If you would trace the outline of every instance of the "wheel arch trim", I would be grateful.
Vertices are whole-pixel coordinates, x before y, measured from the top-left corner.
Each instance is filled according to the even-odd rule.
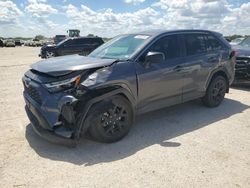
[[[229,74],[225,68],[224,67],[220,67],[211,72],[211,74],[210,74],[205,86],[206,88],[204,89],[207,89],[213,78],[217,75],[222,75],[220,76],[226,77],[227,85],[227,94],[229,91],[229,87],[230,83],[229,82],[230,78]]]
[[[119,87],[107,93],[102,94],[94,97],[91,99],[85,104],[83,109],[81,113],[80,114],[79,118],[77,121],[75,133],[75,139],[79,140],[80,137],[82,133],[84,133],[88,130],[89,126],[88,128],[84,123],[89,111],[93,105],[105,99],[107,99],[113,96],[117,95],[121,95],[123,96],[131,103],[133,114],[135,114],[136,104],[135,99],[130,92],[126,89],[122,87]]]

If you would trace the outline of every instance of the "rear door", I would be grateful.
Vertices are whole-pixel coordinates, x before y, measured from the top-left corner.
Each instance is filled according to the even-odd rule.
[[[74,41],[75,41],[74,44],[73,48],[72,48],[74,52],[74,54],[81,54],[83,51],[85,47],[86,43],[86,39],[84,38],[75,38]]]
[[[81,49],[81,53],[83,53],[83,55],[87,55],[91,52],[93,48],[94,38],[84,38],[83,42],[82,40]]]
[[[168,35],[160,38],[149,47],[140,57],[137,64],[135,64],[138,78],[138,95],[139,99],[138,108],[139,112],[145,112],[157,109],[179,103],[181,103],[182,95],[183,79],[181,70],[178,68],[183,64],[183,59],[181,56],[181,48],[179,39],[179,35]],[[160,52],[164,54],[165,58],[164,62],[158,63],[153,63],[146,67],[142,64],[145,62],[145,57],[148,52]]]
[[[184,64],[186,70],[184,74],[183,98],[183,102],[197,98],[203,96],[206,90],[206,85],[211,72],[223,62],[223,59],[228,58],[228,52],[225,53],[225,47],[216,37],[211,34],[207,33],[189,33],[183,35],[183,39],[186,51],[185,55],[185,66]]]
[[[186,33],[188,34],[183,34],[183,44],[185,47],[185,65],[184,63],[185,70],[183,73],[184,78],[183,91],[183,102],[194,99],[203,95],[205,86],[204,84],[209,73],[209,72],[214,65],[213,63],[208,63],[208,61],[215,61],[214,59],[210,59],[210,55],[207,52],[206,38],[206,34],[204,33]]]
[[[81,47],[81,51],[82,53],[87,55],[103,43],[103,41],[99,38],[95,37],[97,38],[94,37],[92,38],[85,38],[82,42]]]

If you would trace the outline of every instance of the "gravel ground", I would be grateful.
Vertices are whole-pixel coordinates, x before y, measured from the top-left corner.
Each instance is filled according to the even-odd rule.
[[[179,105],[143,115],[138,117],[134,126],[128,136],[121,141],[113,144],[102,144],[83,139],[76,149],[69,148],[51,144],[41,139],[34,133],[24,112],[24,102],[22,96],[22,88],[21,77],[30,64],[38,60],[39,48],[23,47],[16,48],[0,48],[0,124],[1,128],[0,135],[0,188],[11,187],[219,187],[250,187],[250,88],[232,88],[220,108],[210,109],[202,106],[199,100]]]

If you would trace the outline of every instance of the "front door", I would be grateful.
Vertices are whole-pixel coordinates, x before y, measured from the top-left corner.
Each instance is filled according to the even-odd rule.
[[[180,43],[178,35],[169,35],[160,38],[155,42],[140,56],[136,65],[135,64],[138,77],[138,94],[139,100],[138,107],[138,111],[142,113],[168,106],[183,102],[182,101],[182,89],[183,85],[182,68],[183,59],[181,56],[181,50]],[[163,53],[165,57],[164,61],[160,63],[156,63],[152,62],[146,67],[144,63],[147,52],[159,52]]]

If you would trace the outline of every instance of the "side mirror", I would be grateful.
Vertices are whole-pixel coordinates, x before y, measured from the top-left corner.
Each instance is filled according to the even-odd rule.
[[[160,52],[148,52],[145,58],[145,62],[147,66],[148,65],[154,63],[161,63],[165,60],[165,56],[164,53]]]

